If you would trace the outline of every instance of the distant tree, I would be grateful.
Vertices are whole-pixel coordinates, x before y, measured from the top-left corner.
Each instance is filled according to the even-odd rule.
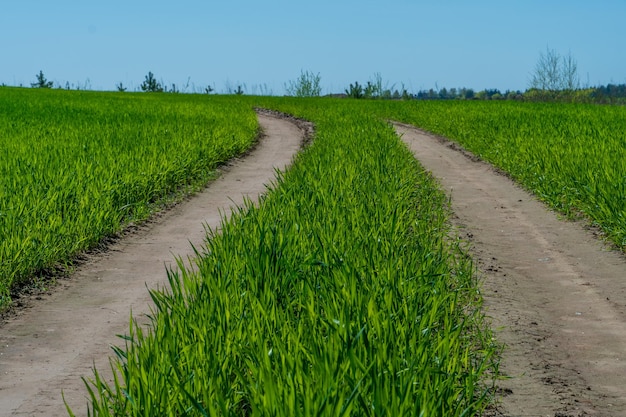
[[[561,75],[562,89],[572,91],[580,88],[580,79],[578,73],[578,67],[577,62],[572,56],[570,51],[568,54],[561,58]]]
[[[348,89],[345,90],[346,95],[351,98],[360,99],[364,97],[364,93],[363,88],[357,81],[353,84],[351,83]]]
[[[140,86],[141,90],[145,92],[163,92],[164,90],[162,83],[158,82],[155,78],[153,73],[149,72],[145,77],[145,79]]]
[[[209,85],[210,86],[205,87],[204,92],[206,94],[211,94],[214,90],[214,88],[213,87]]]
[[[126,92],[127,90],[127,88],[123,86],[123,83],[121,82],[116,85],[116,87],[118,92]]]
[[[504,95],[507,100],[519,100],[523,98],[522,92],[518,90],[516,91],[507,90]]]
[[[621,84],[617,85],[609,83],[605,86],[600,86],[595,88],[595,95],[613,98],[622,98],[626,97],[626,84]]]
[[[363,90],[363,94],[364,98],[368,98],[367,99],[375,97],[377,94],[376,87],[371,81],[367,81],[367,83]]]
[[[545,54],[541,52],[531,77],[530,86],[531,89],[554,91],[558,90],[560,86],[560,80],[559,67],[560,57],[556,51],[547,48]]]
[[[485,98],[488,99],[498,99],[502,98],[502,95],[499,89],[486,89],[484,90],[485,94]]]
[[[315,74],[308,71],[302,71],[298,79],[294,81],[290,81],[285,87],[287,95],[298,97],[316,97],[321,95],[321,77],[319,73]]]
[[[577,63],[570,53],[562,57],[553,49],[547,48],[545,54],[541,53],[533,71],[528,89],[533,89],[553,92],[565,90],[574,90],[580,87],[580,83],[578,73]]]
[[[40,70],[39,74],[35,75],[37,80],[35,83],[31,83],[31,87],[36,88],[52,88],[53,84],[53,82],[46,79],[42,71]]]
[[[241,85],[238,85],[236,90],[233,92],[237,95],[242,95],[244,94],[244,90],[243,90]]]
[[[460,93],[462,97],[462,98],[471,100],[472,99],[475,97],[475,93],[473,89],[469,88],[470,89],[464,88],[462,88]]]
[[[412,96],[405,87],[403,83],[401,89],[401,99],[404,100],[409,100],[413,98]]]

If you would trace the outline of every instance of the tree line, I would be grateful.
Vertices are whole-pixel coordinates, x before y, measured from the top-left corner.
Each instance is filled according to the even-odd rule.
[[[403,84],[399,87],[385,83],[380,73],[376,73],[373,78],[364,83],[352,82],[341,94],[329,94],[330,96],[360,99],[430,100],[506,100],[583,102],[621,104],[626,104],[626,84],[612,84],[581,88],[577,62],[570,52],[564,56],[552,49],[546,47],[546,51],[541,53],[531,74],[527,91],[507,90],[503,92],[496,88],[477,91],[470,88],[449,88],[423,89],[411,94]],[[321,95],[321,74],[303,70],[298,78],[285,84],[285,95],[299,97],[315,97]],[[141,91],[152,93],[180,93],[181,88],[174,84],[168,85],[158,80],[150,70],[140,85]],[[41,70],[36,76],[36,81],[30,85],[34,88],[53,88],[53,82],[47,79]],[[246,94],[245,88],[238,84],[236,88],[228,85],[226,93],[239,95]],[[201,91],[209,95],[216,90],[211,86],[207,86]],[[115,87],[120,93],[128,90],[121,82]],[[272,95],[270,90],[265,86],[261,90],[261,95]],[[185,93],[189,87],[189,80],[182,89]],[[68,82],[65,88],[72,89]]]

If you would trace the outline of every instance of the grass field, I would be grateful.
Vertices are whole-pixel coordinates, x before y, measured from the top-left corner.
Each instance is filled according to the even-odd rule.
[[[133,325],[125,345],[118,349],[113,366],[119,379],[109,385],[97,375],[90,384],[92,415],[356,415],[475,415],[490,403],[488,372],[495,372],[495,346],[483,323],[472,265],[453,240],[448,240],[446,199],[387,124],[355,110],[353,102],[254,99],[250,101],[312,120],[318,126],[315,140],[286,174],[281,175],[257,208],[250,203],[224,224],[221,235],[210,236],[207,251],[198,258],[199,272],[170,273],[172,290],[151,293],[158,308],[150,332]]]
[[[472,264],[450,233],[446,198],[385,121],[395,119],[453,139],[505,171],[558,210],[570,216],[587,215],[620,248],[626,247],[625,116],[623,107],[501,102],[412,102],[76,92],[0,88],[0,287],[3,305],[9,304],[9,291],[121,230],[129,222],[144,219],[158,206],[209,181],[217,164],[249,148],[258,132],[253,106],[274,109],[313,121],[318,129],[314,141],[278,179],[257,207],[251,202],[224,223],[221,234],[209,236],[207,252],[198,255],[198,270],[170,274],[171,290],[151,293],[157,308],[150,331],[132,325],[112,364],[118,378],[112,383],[103,382],[97,372],[89,386],[92,415],[472,415],[481,413],[490,402],[490,378],[497,373],[496,347],[483,321],[480,293]]]
[[[206,96],[127,94],[0,88],[0,307],[10,305],[10,292],[20,285],[29,285],[36,276],[51,268],[69,261],[79,252],[99,244],[103,238],[114,235],[130,222],[145,219],[158,205],[174,198],[179,191],[199,186],[209,180],[218,164],[244,151],[253,143],[258,128],[254,113],[250,107],[238,101]]]

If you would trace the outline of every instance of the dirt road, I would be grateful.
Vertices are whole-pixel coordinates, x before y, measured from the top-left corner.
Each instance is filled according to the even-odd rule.
[[[57,289],[0,327],[0,416],[68,416],[60,394],[63,389],[67,401],[77,413],[86,414],[86,390],[80,377],[91,377],[93,364],[100,370],[108,370],[108,357],[112,355],[110,345],[124,345],[116,335],[127,333],[131,309],[135,318],[149,312],[150,301],[147,288],[162,286],[166,281],[166,266],[172,266],[176,255],[185,258],[193,255],[191,244],[200,248],[205,237],[204,224],[216,228],[221,220],[220,213],[242,203],[245,195],[255,200],[273,178],[275,168],[282,169],[289,164],[303,142],[303,133],[294,123],[260,114],[259,121],[266,135],[252,152],[240,160],[233,161],[223,169],[222,175],[206,189],[110,247],[106,253],[95,256],[78,269],[69,280],[63,280]]]
[[[471,251],[484,278],[483,289],[487,315],[491,317],[497,338],[508,345],[501,362],[501,371],[512,378],[499,382],[501,404],[491,413],[496,416],[626,416],[626,263],[623,256],[608,249],[581,225],[563,220],[506,177],[497,173],[488,165],[464,155],[444,140],[403,125],[396,125],[396,129],[425,168],[438,178],[444,190],[449,192],[460,235],[471,242]]]

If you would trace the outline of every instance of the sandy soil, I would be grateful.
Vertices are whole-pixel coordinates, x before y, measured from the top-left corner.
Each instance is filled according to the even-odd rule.
[[[104,253],[92,256],[68,279],[61,280],[51,293],[36,297],[41,299],[18,311],[0,327],[0,416],[68,416],[61,396],[62,389],[66,399],[76,413],[86,414],[86,389],[80,377],[92,377],[92,365],[105,372],[108,368],[108,359],[112,354],[110,345],[124,345],[116,335],[127,333],[130,311],[136,318],[149,313],[150,302],[147,288],[162,286],[166,283],[166,268],[175,265],[175,255],[186,259],[193,255],[192,245],[201,248],[205,233],[204,224],[216,229],[222,216],[231,207],[242,203],[245,195],[255,201],[274,178],[274,169],[282,169],[292,161],[293,155],[302,147],[304,132],[292,122],[261,114],[259,121],[266,135],[253,151],[240,160],[233,161],[224,168],[221,176],[204,191],[187,200],[115,243]]]
[[[510,378],[499,382],[499,405],[490,414],[496,416],[626,416],[626,263],[624,256],[602,244],[584,225],[563,220],[510,180],[446,140],[403,125],[396,125],[396,129],[425,168],[435,176],[450,195],[460,236],[471,241],[471,250],[484,281],[482,286],[487,315],[491,318],[498,340],[507,344],[501,363],[501,372]]]

